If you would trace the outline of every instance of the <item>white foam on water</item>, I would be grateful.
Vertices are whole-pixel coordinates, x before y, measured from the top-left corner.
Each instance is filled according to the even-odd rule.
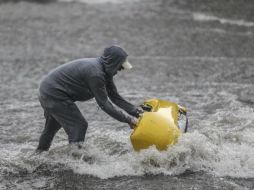
[[[192,133],[186,134],[180,139],[178,144],[165,151],[160,152],[154,147],[138,152],[128,150],[127,153],[119,154],[117,153],[112,155],[102,150],[97,146],[92,145],[85,148],[87,149],[74,154],[67,145],[62,148],[57,148],[49,153],[45,153],[37,157],[30,157],[31,152],[25,154],[20,152],[19,150],[3,152],[3,156],[0,161],[1,165],[1,170],[12,172],[17,172],[22,168],[32,172],[41,163],[61,163],[73,169],[74,172],[82,174],[87,174],[106,179],[117,176],[127,176],[150,174],[155,174],[176,175],[180,174],[187,170],[196,171],[205,171],[220,176],[225,176],[249,178],[254,177],[254,160],[253,143],[238,143],[226,142],[217,144],[218,142],[214,143],[205,135],[196,131]],[[246,131],[245,134],[236,134],[234,138],[240,138],[246,136],[252,141],[253,131]]]
[[[250,178],[254,176],[254,161],[253,142],[241,144],[226,142],[220,143],[212,141],[215,140],[194,130],[194,132],[183,135],[178,144],[170,148],[166,151],[159,151],[154,147],[138,152],[132,151],[130,148],[126,153],[120,154],[109,154],[110,150],[103,151],[99,146],[92,145],[86,146],[85,151],[79,151],[80,155],[76,157],[70,154],[70,149],[68,149],[66,145],[61,151],[56,149],[47,154],[45,154],[43,160],[52,160],[51,163],[56,161],[64,164],[73,169],[74,172],[82,174],[89,174],[104,179],[119,176],[129,176],[149,174],[154,174],[177,175],[182,173],[187,170],[196,171],[205,171],[220,176],[243,177]],[[246,134],[252,133],[249,137],[253,136],[253,131],[245,131]],[[238,138],[246,136],[245,134],[241,134]]]
[[[192,15],[194,20],[199,21],[217,21],[221,23],[222,24],[238,25],[239,26],[252,27],[254,26],[254,22],[250,22],[243,20],[238,20],[222,18],[216,17],[217,16],[208,15],[201,13],[193,13],[193,15]]]
[[[253,130],[248,128],[247,130],[231,132],[230,135],[217,129],[210,129],[210,132],[203,133],[196,131],[185,134],[180,138],[178,144],[170,148],[166,151],[159,151],[154,147],[138,152],[133,151],[126,132],[120,131],[110,134],[110,129],[105,134],[105,139],[101,136],[90,138],[86,143],[84,148],[80,150],[75,149],[68,145],[58,144],[48,152],[44,153],[39,156],[30,157],[31,151],[23,151],[32,147],[27,145],[17,148],[11,148],[7,151],[3,151],[3,156],[0,162],[2,166],[4,165],[8,168],[25,168],[29,171],[33,171],[40,163],[63,164],[77,173],[96,176],[104,179],[119,176],[140,176],[146,174],[154,174],[177,175],[189,170],[194,171],[203,171],[214,174],[217,176],[226,176],[246,178],[250,178],[254,177],[254,153],[253,148],[254,142],[253,138],[254,133]]]

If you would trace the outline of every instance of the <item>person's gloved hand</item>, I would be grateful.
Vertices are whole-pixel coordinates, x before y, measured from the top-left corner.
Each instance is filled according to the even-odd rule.
[[[144,112],[142,108],[141,107],[137,107],[134,114],[132,115],[135,116],[137,118],[139,118]]]
[[[133,129],[137,126],[138,120],[137,119],[133,117],[133,118],[130,119],[129,125],[131,129]]]

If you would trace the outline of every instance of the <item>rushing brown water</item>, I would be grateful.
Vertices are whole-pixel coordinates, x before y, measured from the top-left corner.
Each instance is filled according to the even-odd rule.
[[[31,2],[5,3],[0,4],[0,114],[0,153],[0,189],[254,189],[254,115],[253,110],[254,98],[254,58],[253,54],[254,42],[254,3],[250,1],[240,4],[237,0],[228,2],[220,0],[208,1],[188,0],[172,1],[153,1],[142,0],[130,2],[114,3],[101,1],[97,3],[57,2],[41,4]],[[132,71],[122,72],[115,78],[120,94],[137,105],[150,98],[157,98],[174,101],[188,108],[190,125],[189,132],[181,137],[178,144],[166,151],[160,152],[153,148],[139,152],[133,151],[129,138],[131,131],[127,125],[115,121],[98,108],[94,100],[77,104],[89,123],[89,127],[83,149],[78,151],[67,145],[67,137],[63,130],[56,135],[51,150],[39,156],[32,155],[44,124],[43,113],[37,98],[37,90],[40,79],[51,69],[67,61],[78,58],[99,56],[105,46],[115,42],[125,48],[134,67]]]

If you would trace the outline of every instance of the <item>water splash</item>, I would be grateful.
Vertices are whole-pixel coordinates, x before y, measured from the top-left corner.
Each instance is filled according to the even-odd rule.
[[[252,137],[254,132],[250,129],[230,135],[215,129],[203,134],[197,131],[185,134],[180,138],[178,144],[170,148],[166,151],[159,151],[154,147],[138,152],[133,151],[129,141],[119,144],[118,140],[114,140],[113,136],[102,139],[98,137],[91,138],[82,149],[76,149],[70,146],[59,143],[52,149],[48,152],[38,155],[30,156],[33,151],[33,146],[27,144],[20,147],[14,146],[9,146],[8,150],[0,148],[4,156],[0,159],[1,170],[7,172],[19,172],[23,170],[29,172],[33,171],[42,164],[57,165],[61,164],[67,168],[71,168],[76,173],[92,175],[103,179],[110,178],[117,176],[139,176],[147,174],[151,174],[178,175],[183,173],[187,170],[194,171],[204,171],[219,176],[225,176],[251,178],[254,177],[254,153],[252,149],[254,143]],[[103,142],[108,145],[102,148],[100,143],[96,144],[95,141]]]

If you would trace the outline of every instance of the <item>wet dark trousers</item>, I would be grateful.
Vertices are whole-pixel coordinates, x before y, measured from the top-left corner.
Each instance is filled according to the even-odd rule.
[[[52,99],[42,95],[40,95],[39,99],[42,106],[44,110],[44,115],[46,120],[44,129],[40,137],[39,144],[37,150],[43,151],[48,150],[54,137],[58,130],[62,127],[68,135],[69,143],[74,143],[83,142],[84,140],[88,124],[78,108],[75,103],[70,100],[61,101]]]

